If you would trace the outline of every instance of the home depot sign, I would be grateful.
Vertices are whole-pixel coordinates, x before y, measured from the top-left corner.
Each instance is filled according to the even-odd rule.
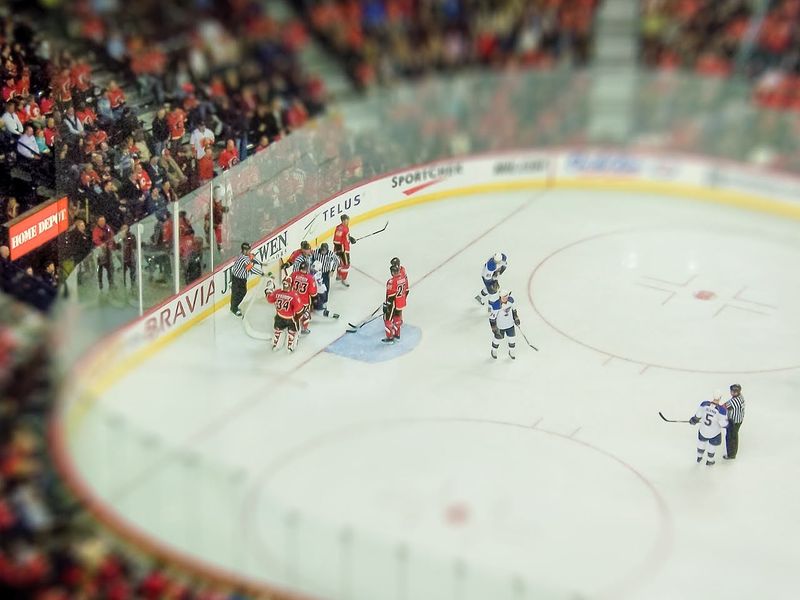
[[[29,211],[10,223],[8,232],[10,255],[11,260],[15,260],[54,238],[66,231],[69,226],[68,203],[67,197],[63,197]]]

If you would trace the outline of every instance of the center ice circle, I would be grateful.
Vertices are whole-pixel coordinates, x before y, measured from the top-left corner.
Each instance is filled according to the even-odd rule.
[[[787,270],[800,261],[800,248],[776,240],[758,239],[733,231],[715,232],[679,229],[655,228],[606,233],[574,242],[553,252],[538,264],[529,279],[529,296],[534,309],[551,327],[575,342],[607,355],[644,365],[684,371],[718,373],[752,373],[792,369],[800,366],[800,347],[795,342],[800,335],[800,290]]]
[[[668,546],[669,518],[664,504],[651,484],[631,466],[603,450],[567,436],[514,423],[452,418],[434,419],[402,419],[349,427],[308,443],[269,464],[262,473],[248,512],[255,523],[247,523],[246,530],[252,530],[258,560],[275,564],[284,561],[287,530],[302,522],[307,531],[293,534],[313,544],[314,556],[325,556],[317,566],[305,565],[304,571],[313,575],[330,568],[331,556],[341,555],[342,531],[353,532],[347,540],[369,540],[370,556],[390,556],[392,548],[402,541],[412,554],[423,552],[450,565],[454,557],[477,569],[522,574],[531,581],[551,589],[564,589],[564,565],[581,565],[581,593],[594,593],[619,586],[629,587],[647,563],[650,573]],[[448,517],[455,505],[465,517],[455,525]],[[613,567],[595,557],[608,554],[613,547]],[[297,548],[304,561],[315,559]],[[358,561],[358,547],[350,551]],[[637,527],[629,527],[634,514]]]

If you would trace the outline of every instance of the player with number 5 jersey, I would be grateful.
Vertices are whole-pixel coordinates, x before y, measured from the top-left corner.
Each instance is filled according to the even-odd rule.
[[[391,278],[387,281],[386,288],[386,298],[383,307],[383,311],[385,330],[385,337],[381,341],[385,343],[393,343],[400,338],[401,328],[403,323],[402,316],[402,312],[406,305],[407,298],[409,291],[409,286],[407,276],[404,269],[399,265],[399,258],[396,264],[393,260],[390,266],[390,270]]]
[[[714,466],[716,449],[721,443],[721,433],[728,425],[727,409],[721,403],[722,392],[715,392],[712,401],[705,401],[701,403],[695,414],[689,421],[693,425],[699,423],[696,463],[702,462],[704,453],[707,453],[706,466]]]

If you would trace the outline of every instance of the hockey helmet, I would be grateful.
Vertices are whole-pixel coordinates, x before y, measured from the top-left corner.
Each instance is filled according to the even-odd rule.
[[[397,257],[395,257],[391,259],[390,264],[391,266],[395,266],[399,267],[401,263],[400,264],[400,259]]]
[[[738,384],[732,384],[729,389],[730,389],[731,392],[735,392],[737,393],[741,391],[741,386]]]
[[[499,293],[500,298],[504,298],[510,296],[511,292],[510,290],[506,289],[502,289]]]
[[[499,252],[498,252],[494,254],[493,259],[496,263],[503,261],[503,254]]]
[[[321,252],[327,252],[329,251],[329,247],[327,243],[322,243],[321,245],[320,243],[319,250]]]
[[[300,261],[299,266],[299,270],[303,272],[308,272],[310,264],[309,266],[310,261],[307,259]]]
[[[391,264],[390,267],[390,272],[392,275],[396,275],[400,273],[400,269],[399,265]]]
[[[317,260],[316,260],[312,263],[311,267],[313,271],[318,272],[322,270],[322,265],[321,261]]]
[[[310,250],[311,248],[309,242],[304,240],[305,241],[301,241],[300,248],[303,250]]]

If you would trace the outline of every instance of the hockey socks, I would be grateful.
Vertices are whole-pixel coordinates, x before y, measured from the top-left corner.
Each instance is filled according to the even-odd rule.
[[[282,331],[281,329],[276,328],[274,331],[273,341],[272,348],[273,350],[277,350],[279,345]]]
[[[509,355],[511,359],[515,359],[515,342],[508,341],[509,353]]]
[[[345,266],[340,266],[337,270],[337,280],[341,281],[342,285],[349,288],[349,283],[345,282],[349,274],[349,265]]]
[[[392,320],[392,325],[394,338],[399,339],[400,337],[401,328],[403,323],[402,317],[395,315]]]
[[[288,330],[288,338],[287,349],[290,353],[294,351],[296,347],[297,343],[297,331]]]

